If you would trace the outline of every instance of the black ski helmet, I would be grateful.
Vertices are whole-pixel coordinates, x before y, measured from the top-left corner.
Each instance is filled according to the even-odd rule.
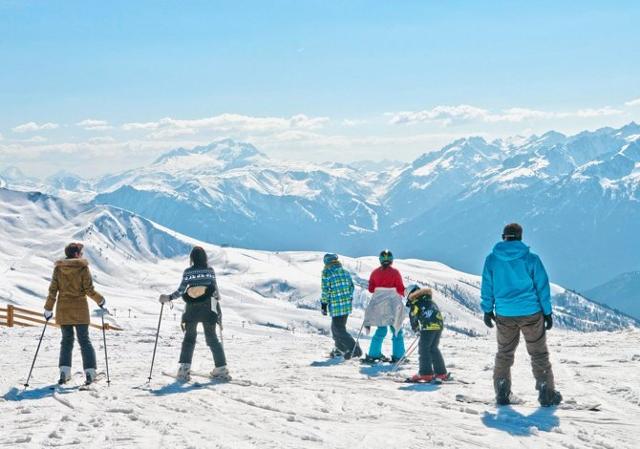
[[[381,265],[386,267],[391,265],[393,261],[393,255],[390,250],[386,249],[381,252],[379,256],[379,260]]]

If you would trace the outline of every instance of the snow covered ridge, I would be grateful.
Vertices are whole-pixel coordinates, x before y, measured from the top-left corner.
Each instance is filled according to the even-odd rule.
[[[540,254],[559,282],[582,292],[626,272],[639,270],[636,254],[640,251],[640,235],[634,230],[640,218],[640,125],[632,123],[618,129],[606,128],[570,136],[551,131],[544,135],[491,141],[476,137],[461,139],[404,165],[389,162],[387,170],[373,163],[325,164],[272,160],[252,145],[227,139],[204,146],[171,150],[148,166],[94,180],[83,180],[68,173],[60,173],[41,183],[10,168],[0,172],[0,185],[19,190],[39,190],[59,196],[78,198],[123,208],[187,235],[211,243],[275,251],[328,249],[356,256],[376,253],[383,247],[392,246],[397,256],[439,260],[469,272],[480,272],[482,262],[506,222],[519,221],[525,226],[526,240]],[[637,305],[624,310],[640,318],[639,301],[625,301]]]
[[[109,206],[76,203],[40,193],[29,193],[0,189],[0,270],[4,281],[0,287],[0,301],[40,310],[43,305],[53,264],[61,255],[64,245],[74,239],[84,243],[98,290],[107,297],[111,308],[136,315],[147,315],[158,311],[157,297],[161,293],[169,293],[174,290],[186,265],[191,245],[198,244],[204,246],[217,273],[226,309],[232,310],[239,320],[274,327],[328,333],[327,320],[319,314],[320,274],[322,267],[322,252],[270,252],[221,247],[191,239],[127,211]],[[486,335],[479,307],[479,278],[436,262],[409,259],[395,261],[407,284],[416,282],[433,287],[435,299],[445,314],[448,328],[457,333],[469,336]],[[638,321],[553,285],[556,319],[559,326],[578,331],[617,330],[640,326]],[[341,257],[346,268],[352,273],[357,286],[354,300],[357,317],[370,297],[366,291],[369,274],[379,264],[376,257],[349,258]],[[179,313],[182,305],[178,304],[174,313]]]

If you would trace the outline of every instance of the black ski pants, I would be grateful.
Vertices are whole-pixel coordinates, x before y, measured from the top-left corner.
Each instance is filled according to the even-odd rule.
[[[222,345],[216,334],[216,322],[202,322],[206,342],[212,352],[215,366],[220,367],[226,365],[226,359]],[[187,363],[191,365],[196,342],[198,321],[188,321],[184,323],[185,334],[183,340],[179,363]]]
[[[442,330],[423,330],[420,332],[419,351],[419,375],[447,374],[444,360],[438,346],[442,332]]]
[[[341,316],[336,316],[332,317],[332,323],[331,327],[332,335],[336,348],[342,352],[345,353],[351,354],[355,347],[354,357],[359,357],[362,355],[362,351],[353,338],[346,329],[346,324],[348,319],[348,315]]]

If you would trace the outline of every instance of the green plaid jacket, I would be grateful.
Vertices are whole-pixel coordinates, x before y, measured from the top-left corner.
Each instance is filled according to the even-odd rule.
[[[352,312],[352,302],[354,289],[354,285],[350,274],[343,268],[341,264],[337,263],[325,267],[322,273],[322,291],[321,302],[328,305],[329,314],[333,317],[348,315]]]

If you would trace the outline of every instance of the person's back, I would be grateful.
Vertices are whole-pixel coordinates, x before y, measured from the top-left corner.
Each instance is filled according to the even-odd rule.
[[[489,312],[495,303],[496,314],[504,316],[526,316],[542,311],[545,316],[551,313],[550,293],[548,277],[539,257],[530,252],[529,248],[520,240],[506,240],[496,244],[491,253],[486,259],[482,288],[482,309]]]
[[[354,289],[354,285],[350,273],[336,260],[325,265],[322,274],[322,289],[324,301],[328,306],[329,313],[333,316],[343,316],[351,313]]]
[[[58,383],[65,384],[71,377],[71,370],[74,333],[77,338],[81,348],[83,364],[87,383],[93,382],[96,377],[96,360],[95,351],[90,341],[89,332],[90,316],[87,296],[94,300],[102,309],[105,305],[105,298],[94,289],[88,261],[82,257],[84,246],[80,243],[71,243],[65,247],[65,258],[57,261],[52,276],[44,314],[46,321],[52,317],[54,305],[56,311],[55,318],[56,324],[60,327],[62,334],[59,362],[60,376]]]
[[[404,287],[401,274],[397,269],[390,265],[382,265],[374,269],[372,273],[371,273],[368,287],[369,293],[374,293],[376,288],[395,288],[400,297],[404,295]]]
[[[496,244],[491,254],[486,258],[482,276],[481,297],[481,307],[484,312],[484,323],[491,328],[496,322],[498,349],[495,359],[493,380],[497,403],[502,405],[509,404],[511,400],[511,369],[521,333],[524,337],[531,362],[541,405],[546,406],[559,404],[563,397],[555,389],[555,384],[546,341],[546,332],[553,326],[549,279],[540,258],[529,251],[528,247],[522,243],[522,227],[515,223],[505,226],[502,237],[503,241]]]
[[[382,344],[387,332],[388,324],[392,334],[392,361],[399,361],[404,355],[405,351],[403,335],[401,325],[404,318],[404,309],[401,304],[405,289],[400,272],[392,266],[394,258],[392,253],[387,249],[381,252],[379,256],[380,266],[373,270],[369,279],[368,291],[375,294],[367,307],[365,315],[365,325],[368,329],[372,320],[368,319],[374,307],[384,306],[383,310],[387,310],[385,320],[390,320],[389,324],[376,323],[377,329],[371,340],[369,351],[365,359],[366,364],[388,359],[382,353]],[[394,295],[380,289],[395,289]]]
[[[220,297],[214,270],[208,263],[208,258],[205,249],[196,245],[190,253],[190,266],[184,270],[179,287],[171,295],[161,294],[159,300],[163,304],[181,297],[185,303],[185,308],[181,319],[184,335],[179,362],[179,367],[177,376],[179,380],[189,380],[192,360],[196,341],[198,324],[202,323],[206,341],[213,355],[215,367],[210,373],[210,377],[226,380],[231,379],[226,364],[226,358],[223,347],[216,334],[216,324],[222,329],[222,314],[219,301]]]
[[[346,359],[353,357],[360,358],[362,352],[357,342],[351,337],[346,328],[347,321],[352,309],[354,286],[351,274],[343,267],[336,253],[326,253],[323,258],[324,267],[321,276],[321,301],[322,314],[331,316],[331,332],[336,346],[329,356],[342,356]]]
[[[413,285],[407,288],[407,301],[406,305],[410,310],[410,321],[412,330],[420,334],[419,349],[419,372],[405,381],[420,383],[445,380],[449,378],[443,357],[439,349],[439,341],[444,328],[444,320],[439,308],[433,300],[433,291],[428,288],[421,288],[417,285]]]

